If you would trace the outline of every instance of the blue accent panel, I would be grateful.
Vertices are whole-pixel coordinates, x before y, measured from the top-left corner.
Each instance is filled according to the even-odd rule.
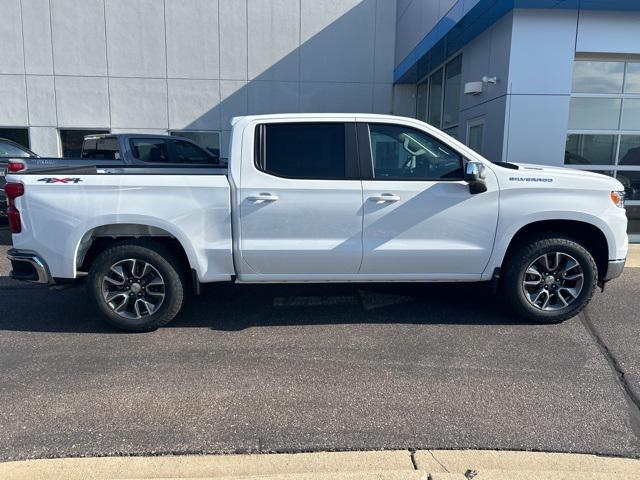
[[[458,0],[449,11],[418,44],[396,67],[394,71],[394,83],[415,83],[450,56],[463,47],[514,8],[561,9],[571,9],[625,11],[640,11],[640,0]]]

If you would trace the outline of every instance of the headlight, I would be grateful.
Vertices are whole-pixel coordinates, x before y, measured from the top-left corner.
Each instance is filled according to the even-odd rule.
[[[616,206],[620,208],[624,208],[624,204],[625,192],[623,191],[612,191],[610,196],[612,201]]]

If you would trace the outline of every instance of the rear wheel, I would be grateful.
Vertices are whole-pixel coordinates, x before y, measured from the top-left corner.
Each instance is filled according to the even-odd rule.
[[[89,273],[89,288],[93,301],[108,323],[122,330],[137,332],[152,331],[170,322],[177,314],[182,307],[184,295],[183,281],[179,272],[178,263],[168,250],[151,242],[131,241],[116,244],[105,249],[95,260]]]
[[[557,234],[536,237],[516,247],[506,265],[503,278],[504,292],[515,311],[524,317],[539,323],[559,323],[576,315],[584,309],[594,294],[598,276],[596,263],[590,253],[573,239]]]

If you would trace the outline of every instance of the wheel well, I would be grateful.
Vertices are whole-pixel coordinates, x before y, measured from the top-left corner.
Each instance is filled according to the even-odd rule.
[[[531,223],[521,228],[513,237],[506,252],[503,260],[503,264],[509,256],[512,250],[524,242],[533,235],[542,234],[551,234],[555,233],[564,235],[571,238],[584,247],[593,257],[598,268],[598,275],[601,280],[607,274],[608,264],[608,242],[603,232],[597,227],[591,224],[579,221],[569,220],[548,220]]]
[[[128,226],[118,225],[111,229],[109,226],[100,227],[89,232],[82,241],[78,252],[77,265],[77,271],[88,272],[96,258],[99,254],[111,245],[123,241],[144,239],[162,245],[175,255],[178,261],[186,282],[192,285],[196,292],[199,287],[197,283],[197,275],[193,275],[187,254],[180,242],[166,231],[152,227],[130,225]]]

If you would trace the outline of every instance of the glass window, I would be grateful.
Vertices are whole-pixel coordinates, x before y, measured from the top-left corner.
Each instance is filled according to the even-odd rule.
[[[476,121],[469,124],[468,131],[467,145],[473,150],[481,154],[482,154],[483,144],[483,139],[484,121]]]
[[[374,172],[374,178],[382,180],[427,180],[460,179],[462,175],[462,160],[460,154],[425,133],[407,127],[379,124],[370,124],[370,135]]]
[[[192,141],[209,152],[215,157],[220,157],[220,132],[192,131],[171,131],[169,135],[183,137]]]
[[[570,103],[570,108],[569,129],[576,130],[614,130],[618,129],[620,116],[621,98],[592,98],[572,97]]]
[[[636,201],[640,200],[640,171],[618,171],[616,178],[622,183],[625,189],[626,195],[626,200],[631,201]],[[640,233],[640,231],[636,232]]]
[[[428,123],[438,128],[441,128],[442,110],[443,78],[443,69],[441,68],[430,77],[429,95],[428,102],[428,115],[427,119]]]
[[[636,165],[640,166],[640,136],[622,135],[620,139],[619,162],[617,164],[627,166],[632,165]]]
[[[602,172],[616,177],[624,185],[627,195],[627,214],[630,220],[628,232],[636,235],[640,234],[640,163],[640,81],[640,62],[637,60],[624,62],[617,58],[610,61],[597,61],[577,60],[574,65],[573,94],[571,104],[569,127],[571,131],[567,138],[565,164],[588,165],[611,165],[611,171]],[[592,135],[594,130],[611,130],[603,135]],[[635,130],[639,132],[635,135],[626,134]]]
[[[567,138],[565,153],[565,165],[613,165],[615,162],[617,136],[612,135],[569,134]]]
[[[621,124],[621,130],[640,130],[640,99],[634,99],[626,98],[623,102],[623,108]]]
[[[625,93],[640,93],[640,63],[636,63],[628,62],[627,66],[625,78],[625,85],[624,89]]]
[[[6,139],[30,149],[30,144],[29,133],[28,128],[0,128],[0,139]]]
[[[167,140],[161,139],[131,139],[131,147],[134,157],[145,162],[169,162],[169,157],[167,149]]]
[[[416,105],[417,116],[418,119],[425,122],[427,121],[428,101],[428,94],[429,84],[428,80],[424,82],[417,85],[417,107]]]
[[[188,163],[209,164],[214,163],[216,159],[198,146],[182,140],[173,140],[173,152],[172,161],[179,163]]]
[[[461,79],[462,57],[458,56],[446,65],[445,76],[444,102],[443,117],[443,128],[447,128],[459,123],[460,96],[461,90]]]
[[[307,123],[287,124],[264,124],[264,141],[265,149],[260,160],[262,170],[278,176],[295,178],[316,179],[334,179],[345,178],[346,161],[345,156],[345,127],[343,123]]]
[[[17,158],[15,157],[26,158],[31,157],[31,155],[28,151],[24,150],[18,146],[8,142],[0,138],[0,157],[10,157]]]
[[[62,129],[59,131],[62,148],[62,156],[66,158],[80,158],[84,139],[85,136],[90,135],[109,133],[108,130],[92,130]]]
[[[573,87],[572,89],[574,93],[621,93],[625,66],[624,62],[594,61],[575,60],[574,64],[573,81]]]
[[[81,158],[85,159],[109,159],[118,160],[121,158],[117,139],[114,137],[108,137],[104,138],[92,138],[86,139],[83,143]]]

